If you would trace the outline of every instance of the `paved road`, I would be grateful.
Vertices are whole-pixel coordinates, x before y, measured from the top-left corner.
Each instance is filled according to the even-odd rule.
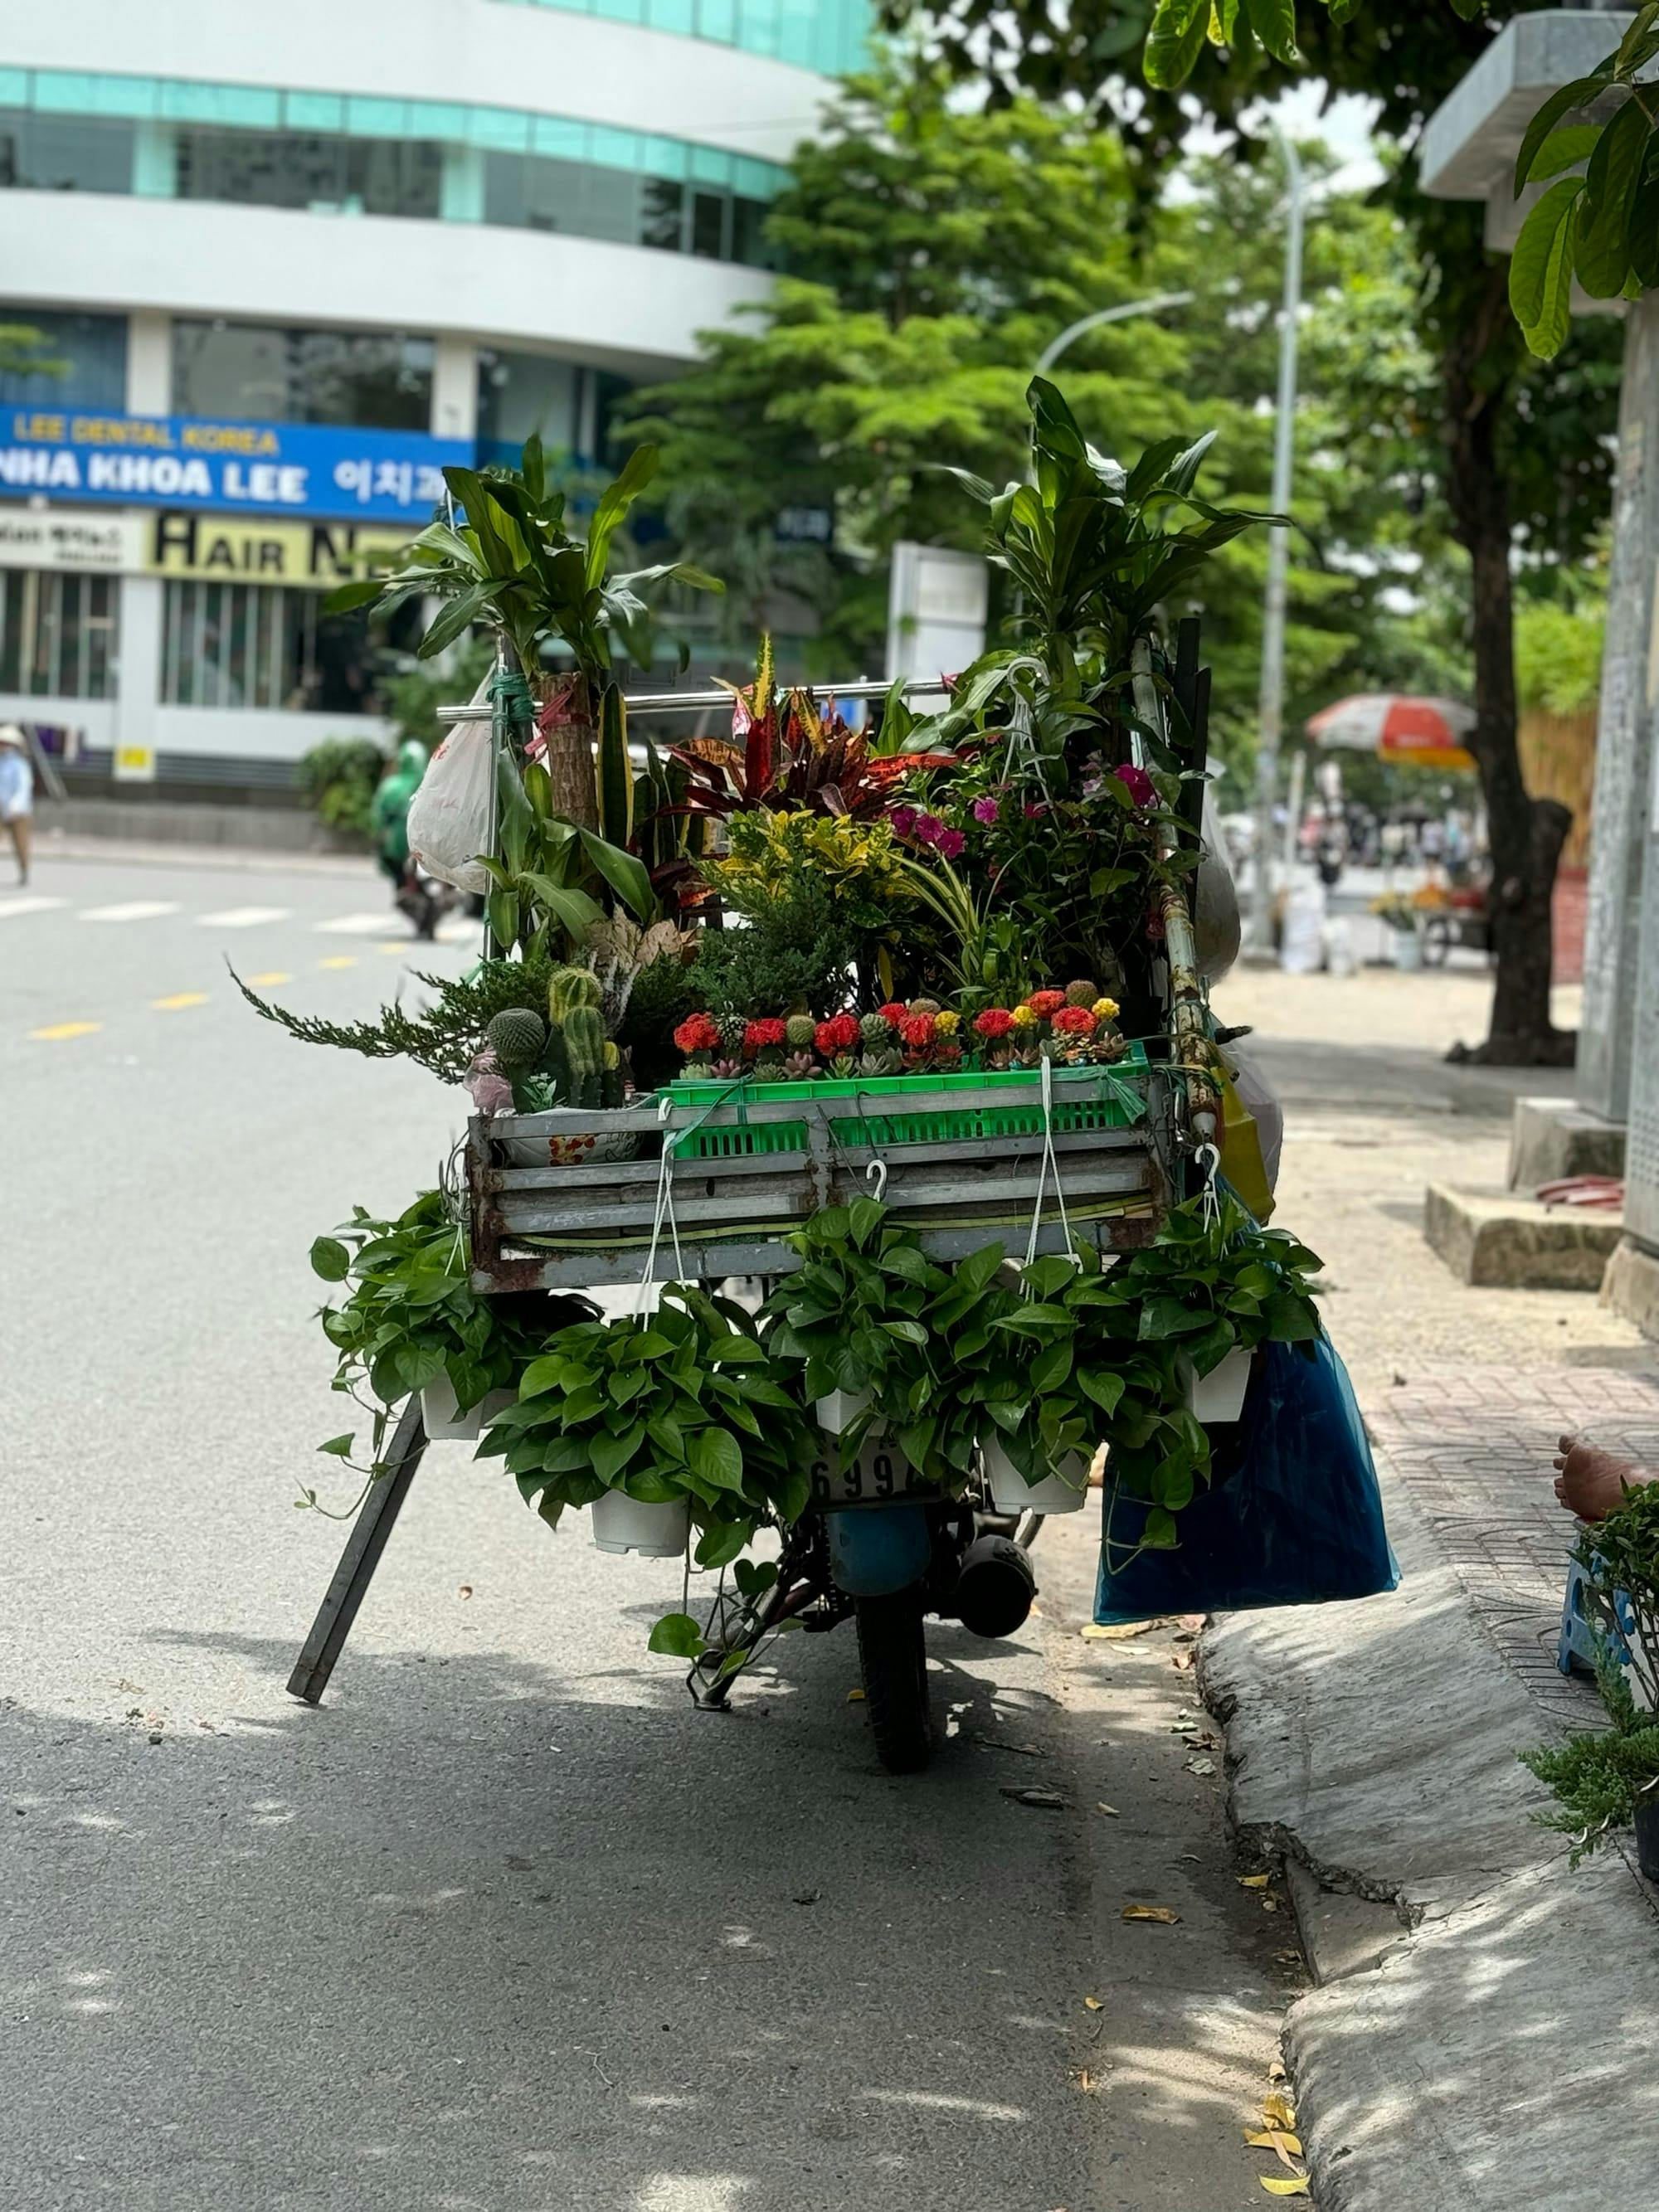
[[[10,1522],[1,1547],[0,1799],[0,2206],[11,2212],[1209,2212],[1262,2202],[1240,2128],[1259,2103],[1293,1975],[1287,1923],[1241,1884],[1183,1709],[1196,1703],[1170,1630],[1115,1645],[1082,1641],[1091,1546],[1076,1522],[1045,1536],[1043,1616],[1006,1647],[940,1626],[930,1637],[934,1695],[951,1738],[927,1777],[894,1782],[871,1757],[849,1637],[790,1640],[725,1718],[694,1714],[673,1665],[643,1652],[646,1625],[678,1591],[672,1569],[598,1555],[579,1524],[550,1537],[500,1478],[452,1444],[431,1452],[325,1707],[299,1708],[282,1686],[343,1532],[291,1503],[340,1421],[305,1251],[353,1202],[392,1208],[430,1181],[461,1113],[421,1072],[305,1049],[257,1021],[235,996],[221,956],[295,1004],[348,1014],[404,981],[408,960],[368,873],[46,860],[28,905],[0,890],[0,1048],[7,1129],[0,1430]],[[1125,1923],[1132,1901],[1174,1906],[1176,1926]],[[1064,1811],[1019,1806],[1004,1786],[1056,1789]]]

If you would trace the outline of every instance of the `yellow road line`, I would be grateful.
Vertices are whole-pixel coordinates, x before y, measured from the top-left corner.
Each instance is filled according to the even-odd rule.
[[[47,1042],[65,1041],[98,1032],[103,1025],[97,1022],[69,1022],[32,1030],[29,1034],[32,1040]]]
[[[320,959],[316,964],[320,969],[349,969],[357,964],[356,957],[340,955],[329,957]]]
[[[150,1002],[153,1011],[180,1011],[207,1003],[208,994],[186,992],[161,998]]]
[[[248,976],[247,980],[252,986],[264,988],[273,988],[288,982],[294,979],[289,971],[269,971]]]
[[[399,957],[414,949],[410,940],[383,941],[375,947],[381,953]]]

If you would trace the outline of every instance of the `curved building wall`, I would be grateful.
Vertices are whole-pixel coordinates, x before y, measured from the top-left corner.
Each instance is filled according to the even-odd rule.
[[[603,459],[606,417],[630,386],[672,374],[708,329],[765,294],[764,216],[792,147],[817,126],[831,73],[858,65],[867,34],[868,0],[56,0],[0,23],[0,319],[42,331],[41,369],[0,375],[0,714],[68,732],[86,768],[168,784],[276,785],[319,736],[375,731],[373,655],[320,615],[320,585],[367,532],[415,529],[443,460],[497,458],[533,428],[566,456],[577,499]],[[251,457],[188,466],[177,456],[198,449]]]

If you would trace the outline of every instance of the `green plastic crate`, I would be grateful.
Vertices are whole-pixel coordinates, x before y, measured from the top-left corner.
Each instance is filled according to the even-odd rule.
[[[1039,1069],[1012,1069],[880,1078],[768,1083],[681,1080],[664,1087],[678,1106],[782,1103],[820,1097],[896,1098],[918,1093],[1005,1088],[1021,1095],[1006,1106],[837,1116],[830,1124],[835,1140],[848,1146],[896,1147],[909,1144],[953,1142],[1041,1133],[1042,1123]],[[1145,1114],[1144,1098],[1125,1099],[1122,1086],[1139,1091],[1149,1069],[1144,1045],[1136,1042],[1110,1069],[1055,1069],[1051,1124],[1057,1133],[1133,1127]],[[701,1125],[679,1134],[678,1151],[684,1158],[724,1158],[805,1150],[808,1139],[805,1122]],[[1099,1085],[1103,1072],[1118,1079],[1115,1086]]]

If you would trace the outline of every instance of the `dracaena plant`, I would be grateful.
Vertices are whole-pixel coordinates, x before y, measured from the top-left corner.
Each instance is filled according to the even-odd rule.
[[[642,445],[600,495],[582,539],[567,527],[565,494],[550,483],[541,441],[534,435],[525,444],[518,470],[444,469],[445,480],[461,515],[432,523],[411,542],[403,567],[385,577],[351,582],[330,597],[334,611],[372,604],[387,611],[412,598],[436,598],[443,603],[416,648],[421,659],[438,654],[480,622],[498,629],[527,678],[540,676],[544,647],[559,641],[569,649],[574,669],[547,688],[538,717],[558,813],[625,848],[633,829],[633,783],[621,690],[611,672],[612,639],[638,643],[649,611],[648,594],[669,582],[718,592],[721,583],[691,563],[672,562],[616,575],[608,574],[612,543],[634,502],[658,471],[659,448]]]
[[[518,1401],[490,1420],[478,1455],[503,1457],[526,1499],[552,1525],[567,1507],[587,1505],[610,1488],[650,1504],[686,1502],[699,1533],[696,1563],[715,1568],[735,1560],[765,1522],[786,1526],[799,1516],[810,1496],[808,1435],[804,1410],[775,1377],[744,1309],[684,1285],[670,1285],[652,1315],[574,1323],[547,1339],[520,1374]]]

